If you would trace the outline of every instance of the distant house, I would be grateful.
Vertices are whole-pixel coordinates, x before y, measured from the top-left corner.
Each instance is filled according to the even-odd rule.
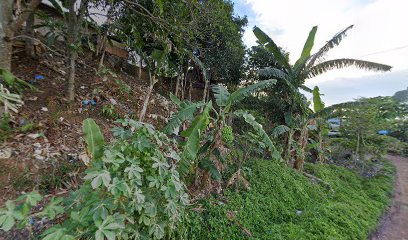
[[[327,120],[328,124],[330,129],[328,135],[331,136],[338,136],[340,135],[341,119],[339,118],[331,118]]]
[[[127,61],[129,57],[129,54],[127,50],[126,44],[120,42],[114,39],[110,38],[105,47],[107,53],[111,54],[111,55]],[[44,12],[49,16],[53,18],[62,20],[63,16],[54,7],[51,2],[47,0],[43,0],[38,7],[38,9]],[[34,30],[42,36],[46,36],[49,31],[48,27],[41,27]],[[96,36],[98,31],[89,23],[89,31],[91,35]],[[35,25],[39,25],[45,22],[39,17],[37,15],[35,18]],[[90,38],[95,40],[94,44],[100,46],[102,40],[98,37],[94,38]],[[61,6],[61,8],[64,12],[68,12],[68,10]],[[63,41],[63,38],[58,38],[57,41]]]

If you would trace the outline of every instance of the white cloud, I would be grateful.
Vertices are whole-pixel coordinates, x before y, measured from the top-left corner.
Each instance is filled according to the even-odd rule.
[[[408,0],[402,0],[287,0],[283,1],[271,0],[246,0],[246,3],[250,8],[255,16],[250,19],[250,25],[244,36],[245,43],[250,46],[255,44],[256,39],[251,30],[253,25],[257,25],[272,37],[278,45],[290,52],[292,63],[299,57],[308,33],[313,26],[317,25],[318,29],[315,41],[314,52],[336,33],[353,23],[355,26],[339,46],[331,50],[326,59],[331,59],[344,57],[361,59],[383,63],[393,66],[393,71],[408,69],[408,47],[396,50],[370,55],[369,54],[404,46],[408,46],[408,29],[406,25],[408,21]],[[308,85],[325,83],[326,85],[332,83],[340,78],[352,78],[357,82],[359,78],[370,76],[374,78],[384,79],[383,75],[395,76],[391,73],[372,73],[352,68],[348,69],[332,71],[309,81]],[[379,93],[384,85],[390,83],[376,81]]]

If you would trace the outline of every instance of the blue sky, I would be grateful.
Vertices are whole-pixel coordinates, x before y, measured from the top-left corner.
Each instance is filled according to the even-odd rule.
[[[309,30],[315,25],[319,27],[315,41],[315,51],[339,31],[352,24],[356,25],[350,32],[347,38],[327,56],[328,60],[342,57],[355,58],[383,63],[393,66],[392,71],[387,73],[372,73],[351,68],[344,70],[337,70],[320,76],[307,82],[309,87],[319,86],[327,104],[332,104],[351,100],[358,97],[369,97],[391,95],[396,91],[408,88],[408,29],[405,25],[408,21],[408,15],[406,11],[408,7],[408,0],[402,0],[291,0],[280,1],[275,0],[234,0],[236,15],[247,15],[249,22],[243,40],[248,47],[255,44],[256,39],[252,32],[253,25],[257,25],[271,36],[276,43],[291,53],[291,59],[296,60],[301,51]],[[404,48],[392,50],[400,47]]]

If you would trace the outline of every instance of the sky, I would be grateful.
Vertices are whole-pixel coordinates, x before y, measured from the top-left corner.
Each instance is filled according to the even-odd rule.
[[[306,85],[310,87],[319,86],[323,101],[328,105],[352,100],[359,97],[389,96],[400,90],[407,89],[408,85],[408,0],[281,0],[234,0],[235,14],[248,17],[248,25],[243,37],[244,43],[249,47],[256,44],[256,38],[252,32],[252,28],[256,25],[269,35],[276,43],[290,53],[290,57],[293,62],[299,57],[308,34],[313,26],[318,26],[313,52],[315,52],[337,33],[350,25],[354,26],[340,45],[330,51],[325,60],[340,58],[354,58],[386,64],[393,67],[391,71],[386,73],[370,72],[353,68],[332,71],[306,81]]]

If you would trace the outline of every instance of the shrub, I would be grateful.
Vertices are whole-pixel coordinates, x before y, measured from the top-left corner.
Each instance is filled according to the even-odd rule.
[[[12,209],[0,211],[0,226],[4,230],[10,230],[17,220],[20,227],[29,227],[29,220],[40,216],[53,217],[64,212],[67,218],[60,224],[54,226],[43,233],[44,239],[83,239],[94,238],[98,240],[109,239],[161,239],[166,236],[170,236],[182,217],[184,205],[188,203],[188,196],[185,192],[185,186],[180,180],[175,165],[179,158],[175,148],[176,144],[161,133],[154,130],[152,126],[131,120],[121,120],[123,127],[114,128],[114,135],[118,138],[115,142],[105,148],[102,156],[95,157],[90,168],[86,171],[85,182],[80,188],[63,201],[64,211],[61,211],[61,201],[50,203],[59,208],[52,216],[47,212],[40,214],[31,214],[27,207],[35,206],[38,201],[26,206],[15,207],[13,200],[8,202],[7,207]],[[94,133],[99,130],[88,119],[83,127]],[[93,156],[98,156],[96,151],[93,146]],[[46,207],[43,212],[50,207]]]

